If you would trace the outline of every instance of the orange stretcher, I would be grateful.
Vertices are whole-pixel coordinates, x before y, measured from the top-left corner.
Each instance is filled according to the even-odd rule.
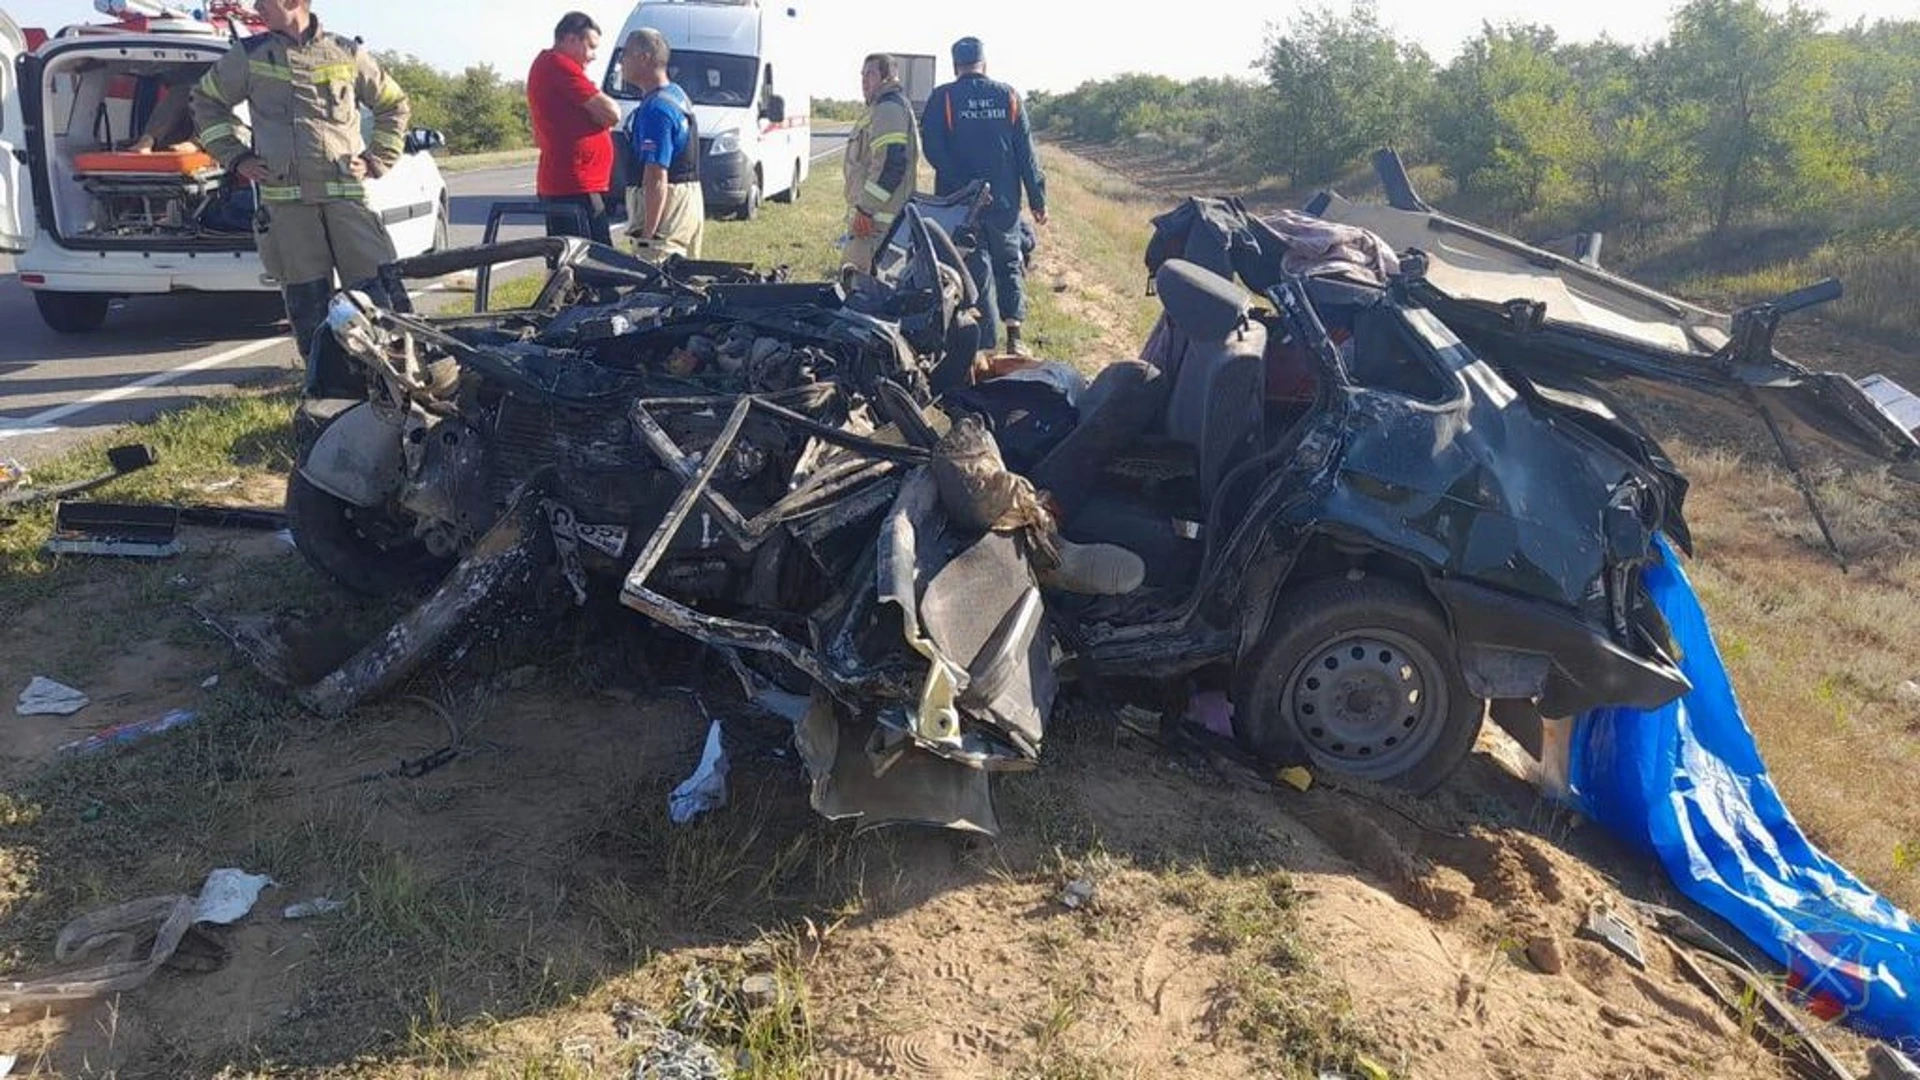
[[[128,174],[194,177],[219,168],[218,162],[203,150],[187,151],[158,151],[143,153],[97,151],[75,154],[74,171],[80,174]]]

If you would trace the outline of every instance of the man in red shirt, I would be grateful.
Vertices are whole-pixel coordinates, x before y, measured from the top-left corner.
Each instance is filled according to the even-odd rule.
[[[549,214],[547,221],[547,235],[581,235],[603,244],[612,243],[607,204],[614,156],[610,131],[621,119],[617,103],[589,80],[584,69],[594,58],[602,33],[590,16],[578,11],[565,14],[555,27],[553,47],[537,54],[526,82],[533,136],[540,152],[536,189],[541,200],[579,206],[587,213],[588,233],[580,234],[578,221],[570,214]]]

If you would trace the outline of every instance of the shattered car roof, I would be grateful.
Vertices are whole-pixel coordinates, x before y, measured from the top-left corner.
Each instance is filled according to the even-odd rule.
[[[1845,373],[1813,370],[1782,355],[1772,345],[1781,316],[1841,297],[1841,284],[1832,279],[1726,315],[1668,295],[1598,267],[1596,259],[1574,260],[1437,210],[1419,199],[1397,154],[1385,149],[1374,158],[1389,204],[1362,203],[1325,191],[1308,203],[1307,213],[1374,232],[1396,251],[1418,256],[1410,272],[1421,298],[1477,351],[1551,383],[1569,375],[1588,384],[1629,380],[1656,391],[1680,390],[1709,405],[1722,406],[1836,446],[1892,463],[1920,462],[1920,399],[1884,375],[1855,379]]]

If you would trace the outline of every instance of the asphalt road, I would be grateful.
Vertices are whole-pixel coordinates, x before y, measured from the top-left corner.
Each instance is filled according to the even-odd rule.
[[[10,258],[0,254],[0,459],[13,458],[31,467],[73,445],[121,425],[147,420],[165,411],[245,387],[290,381],[298,363],[285,333],[283,312],[276,294],[243,297],[200,295],[134,297],[116,302],[102,330],[86,335],[58,335],[44,325]],[[448,174],[453,244],[478,244],[490,204],[501,199],[534,198],[531,165]],[[817,160],[842,148],[845,135],[815,135],[812,149]],[[538,234],[540,225],[529,222],[504,228],[501,239]]]

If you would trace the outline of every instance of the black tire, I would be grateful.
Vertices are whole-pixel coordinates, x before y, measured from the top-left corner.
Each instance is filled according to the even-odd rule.
[[[801,175],[801,162],[795,161],[793,170],[791,183],[788,188],[782,192],[771,197],[773,201],[785,204],[791,204],[797,202],[800,197]]]
[[[370,520],[362,510],[318,488],[295,469],[289,479],[286,502],[289,526],[299,551],[310,565],[345,588],[370,597],[388,597],[423,588],[435,582],[453,567],[454,559],[436,556],[395,522]]]
[[[761,208],[763,197],[763,186],[757,169],[755,176],[745,199],[738,209],[736,215],[739,220],[750,221],[757,218]]]
[[[84,292],[61,292],[34,290],[33,294],[39,313],[46,325],[57,333],[68,334],[88,333],[99,329],[106,319],[111,299],[107,294]]]
[[[1234,726],[1247,749],[1272,762],[1295,757],[1302,749],[1315,768],[1425,794],[1440,785],[1471,753],[1484,713],[1484,702],[1467,690],[1448,623],[1421,591],[1388,578],[1324,579],[1290,589],[1277,603],[1266,634],[1236,671]]]

